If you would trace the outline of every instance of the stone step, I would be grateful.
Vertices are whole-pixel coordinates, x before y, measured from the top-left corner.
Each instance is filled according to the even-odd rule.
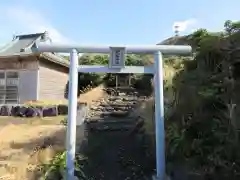
[[[107,117],[111,116],[109,117],[121,118],[125,118],[129,116],[130,114],[130,112],[128,111],[115,111],[111,112],[105,111],[106,112],[102,112],[100,113],[100,117]]]
[[[103,107],[99,106],[101,107],[93,107],[89,110],[96,111],[109,111],[110,112],[115,110],[120,111],[118,110],[124,111],[133,109],[133,107],[123,107],[125,106],[121,107],[110,107],[112,106],[107,107]]]
[[[117,123],[135,123],[140,120],[137,118],[126,118],[122,119],[116,118],[106,118],[92,117],[92,118],[88,120],[90,121],[86,121],[87,124],[102,123],[110,123],[108,124]]]
[[[108,103],[104,104],[106,103],[102,103],[98,106],[107,107],[114,107],[112,108],[119,107],[132,107],[136,104],[138,103],[131,103],[133,104],[127,103],[123,103],[119,104],[113,103]]]
[[[100,105],[103,104],[116,105],[114,106],[119,105],[133,105],[137,103],[139,101],[136,100],[132,101],[128,100],[130,101],[122,101],[124,100],[119,101],[115,100],[117,101],[113,100],[111,101],[106,101],[106,103],[100,103]]]
[[[106,88],[104,89],[105,91],[118,92],[130,93],[131,92],[137,93],[136,89],[132,87],[116,87],[118,88],[114,87],[115,88],[111,87],[113,88]]]
[[[143,119],[138,119],[140,120],[135,120],[123,121],[125,120],[119,121],[112,121],[106,122],[108,121],[98,122],[93,122],[95,123],[88,122],[87,124],[87,128],[92,131],[130,131],[131,134],[137,133],[143,127],[144,123]]]
[[[123,101],[135,101],[139,99],[138,97],[130,96],[112,96],[110,97],[106,100],[111,101],[116,101],[114,100]]]
[[[95,127],[89,127],[89,130],[92,131],[96,132],[97,130],[97,132],[110,131],[128,131],[134,126],[132,125],[116,126],[115,126],[99,125]]]
[[[108,98],[107,99],[107,100],[112,101],[118,100],[121,101],[119,100],[126,101],[132,101],[145,100],[146,98],[146,96],[137,96],[127,95],[125,96],[111,96]]]

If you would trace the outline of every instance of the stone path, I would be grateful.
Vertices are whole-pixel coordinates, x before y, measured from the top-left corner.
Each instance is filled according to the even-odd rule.
[[[145,180],[151,176],[155,164],[152,160],[152,158],[149,153],[147,144],[148,140],[144,133],[144,119],[133,113],[133,109],[147,98],[142,96],[130,89],[127,93],[125,93],[107,89],[106,91],[112,94],[94,103],[91,107],[86,120],[87,122],[88,140],[87,145],[83,148],[81,150],[84,155],[88,157],[87,161],[81,161],[79,165],[84,165],[84,171],[87,178],[85,179],[100,180],[121,180],[125,179],[134,180],[136,179],[141,180],[141,179]]]

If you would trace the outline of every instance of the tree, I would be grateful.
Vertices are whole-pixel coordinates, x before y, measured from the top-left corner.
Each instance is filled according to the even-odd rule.
[[[224,23],[225,32],[226,31],[228,36],[229,35],[236,33],[239,33],[240,31],[240,21],[232,22],[234,21],[228,20]]]
[[[208,31],[205,29],[200,29],[196,31],[190,36],[190,38],[192,41],[194,45],[194,46],[199,47],[199,44],[201,40],[205,37],[209,35]]]

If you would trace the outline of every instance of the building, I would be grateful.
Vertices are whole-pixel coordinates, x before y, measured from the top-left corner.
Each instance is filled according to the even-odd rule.
[[[68,76],[69,66],[68,61],[56,54],[52,53],[37,53],[33,51],[39,41],[46,41],[46,43],[51,43],[51,40],[48,36],[48,32],[43,32],[45,33],[30,34],[14,36],[11,42],[4,47],[0,49],[0,104],[14,104],[23,103],[27,101],[44,100],[60,100],[64,99],[66,85],[68,80]]]

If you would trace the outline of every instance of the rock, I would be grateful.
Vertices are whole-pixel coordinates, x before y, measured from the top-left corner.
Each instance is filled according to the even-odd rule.
[[[100,110],[100,108],[98,107],[93,106],[89,109],[94,110]]]
[[[119,99],[115,100],[115,103],[122,103],[124,101],[122,99]]]
[[[114,111],[114,108],[112,107],[106,107],[105,110],[108,111]]]
[[[27,111],[27,107],[23,106],[20,106],[18,113],[18,115],[16,116],[25,117],[26,111]]]
[[[67,115],[68,113],[68,105],[58,105],[57,110],[58,108],[58,115]]]
[[[42,116],[44,117],[57,116],[58,114],[58,110],[57,106],[52,106],[54,107],[47,107],[43,108],[42,112]]]
[[[12,106],[4,105],[2,107],[1,105],[0,114],[2,116],[10,116],[11,114],[11,112]]]
[[[20,108],[22,107],[18,106],[14,106],[13,108],[12,106],[11,112],[11,116],[19,116],[20,112]]]
[[[121,99],[118,97],[111,97],[106,101],[115,101]]]
[[[37,111],[37,116],[39,117],[43,117],[43,107],[39,106],[37,106],[36,108],[35,106],[36,113]]]
[[[111,89],[105,89],[106,93],[108,94],[112,94],[113,92],[113,90]]]
[[[42,117],[42,107],[27,107],[23,105],[21,106],[16,106],[12,107],[11,112],[11,116],[26,117],[35,117],[37,116]]]
[[[126,96],[126,93],[118,93],[119,96]]]
[[[32,107],[28,107],[25,112],[25,117],[34,117],[38,116],[38,114],[37,109]]]

